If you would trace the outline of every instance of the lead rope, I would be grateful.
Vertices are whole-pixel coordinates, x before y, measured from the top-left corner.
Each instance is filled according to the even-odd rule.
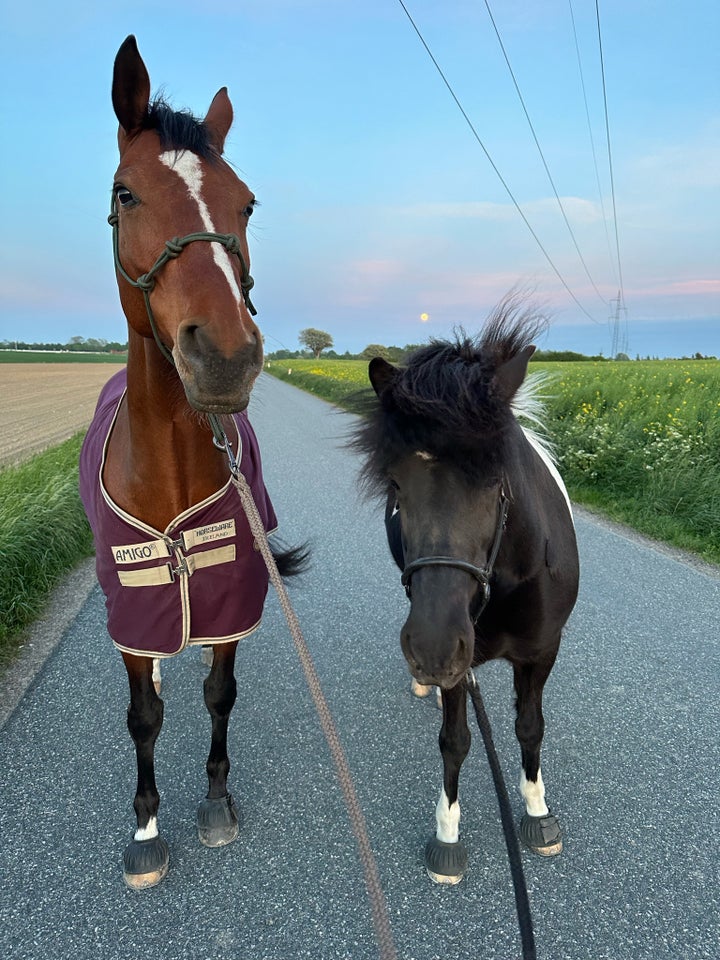
[[[489,763],[498,801],[514,890],[516,909],[522,945],[522,960],[536,960],[536,949],[528,893],[522,865],[521,855],[510,802],[496,750],[489,721],[476,677],[471,669],[466,676],[466,687],[473,705]]]
[[[232,482],[238,492],[251,532],[265,562],[271,582],[275,588],[306,678],[322,729],[332,756],[356,841],[366,884],[380,960],[397,960],[397,954],[378,870],[369,840],[366,822],[355,790],[350,770],[327,702],[322,690],[314,663],[269,545],[264,524],[256,506],[250,487],[240,469],[225,433],[217,418],[212,414],[208,416],[213,431],[215,444],[226,451],[229,461]]]

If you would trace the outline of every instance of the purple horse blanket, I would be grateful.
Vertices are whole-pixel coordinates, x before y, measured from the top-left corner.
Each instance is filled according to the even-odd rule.
[[[144,656],[165,657],[179,653],[188,643],[210,644],[237,641],[259,626],[269,578],[262,558],[255,546],[238,494],[230,479],[219,491],[175,518],[162,532],[129,515],[113,502],[104,487],[102,477],[107,445],[126,386],[126,373],[124,369],[110,379],[102,391],[80,454],[80,494],[95,539],[97,576],[105,595],[110,636],[118,649]],[[268,533],[275,529],[277,520],[264,484],[257,439],[245,413],[232,415],[238,434],[238,459]]]

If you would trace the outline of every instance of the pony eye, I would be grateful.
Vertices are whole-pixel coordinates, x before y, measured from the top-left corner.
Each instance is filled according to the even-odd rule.
[[[121,206],[126,207],[134,205],[137,201],[133,194],[125,187],[121,184],[116,184],[114,187],[115,196],[118,202]]]
[[[255,205],[255,201],[254,201],[247,205],[244,211],[244,215],[249,219],[252,215],[254,211]]]

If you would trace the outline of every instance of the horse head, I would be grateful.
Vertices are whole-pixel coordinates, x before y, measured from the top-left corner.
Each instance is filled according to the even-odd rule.
[[[366,427],[361,445],[368,451],[373,430],[383,438],[365,475],[384,476],[397,507],[391,523],[399,524],[404,568],[402,580],[412,604],[401,633],[401,646],[413,676],[422,685],[436,684],[443,689],[453,688],[472,665],[475,648],[475,624],[488,602],[508,510],[506,467],[508,440],[515,422],[509,405],[525,376],[534,347],[526,346],[501,362],[491,362],[467,340],[453,345],[439,342],[415,352],[405,368],[397,368],[377,357],[370,363],[369,376],[379,400],[375,426]]]
[[[246,408],[253,383],[262,368],[262,337],[251,316],[249,261],[246,231],[256,198],[222,157],[225,140],[233,119],[232,106],[225,87],[216,94],[202,122],[184,112],[174,112],[161,100],[150,101],[150,77],[132,36],[121,45],[114,64],[112,99],[119,125],[118,140],[120,160],[114,179],[112,224],[116,232],[114,244],[120,297],[130,328],[130,348],[145,347],[154,336],[163,354],[174,363],[190,405],[201,412],[228,413]]]

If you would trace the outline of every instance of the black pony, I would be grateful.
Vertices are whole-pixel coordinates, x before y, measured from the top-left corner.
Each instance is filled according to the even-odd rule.
[[[557,819],[549,812],[539,763],[544,728],[541,694],[557,655],[562,629],[577,599],[578,557],[571,509],[565,488],[548,452],[536,434],[520,425],[517,415],[537,421],[540,409],[534,378],[524,383],[535,337],[545,322],[512,294],[495,310],[477,339],[458,337],[455,342],[434,341],[414,352],[402,368],[375,357],[368,370],[375,393],[350,442],[365,457],[362,477],[367,490],[387,498],[386,522],[389,542],[412,606],[401,632],[401,646],[413,676],[419,684],[440,686],[444,716],[439,741],[444,767],[443,788],[436,811],[437,831],[425,850],[427,871],[437,882],[456,883],[464,873],[468,857],[458,839],[459,810],[458,791],[459,770],[469,750],[465,678],[470,668],[501,656],[512,664],[517,702],[516,733],[522,752],[521,792],[527,808],[520,825],[521,840],[536,852],[549,857],[560,852],[563,844]]]

